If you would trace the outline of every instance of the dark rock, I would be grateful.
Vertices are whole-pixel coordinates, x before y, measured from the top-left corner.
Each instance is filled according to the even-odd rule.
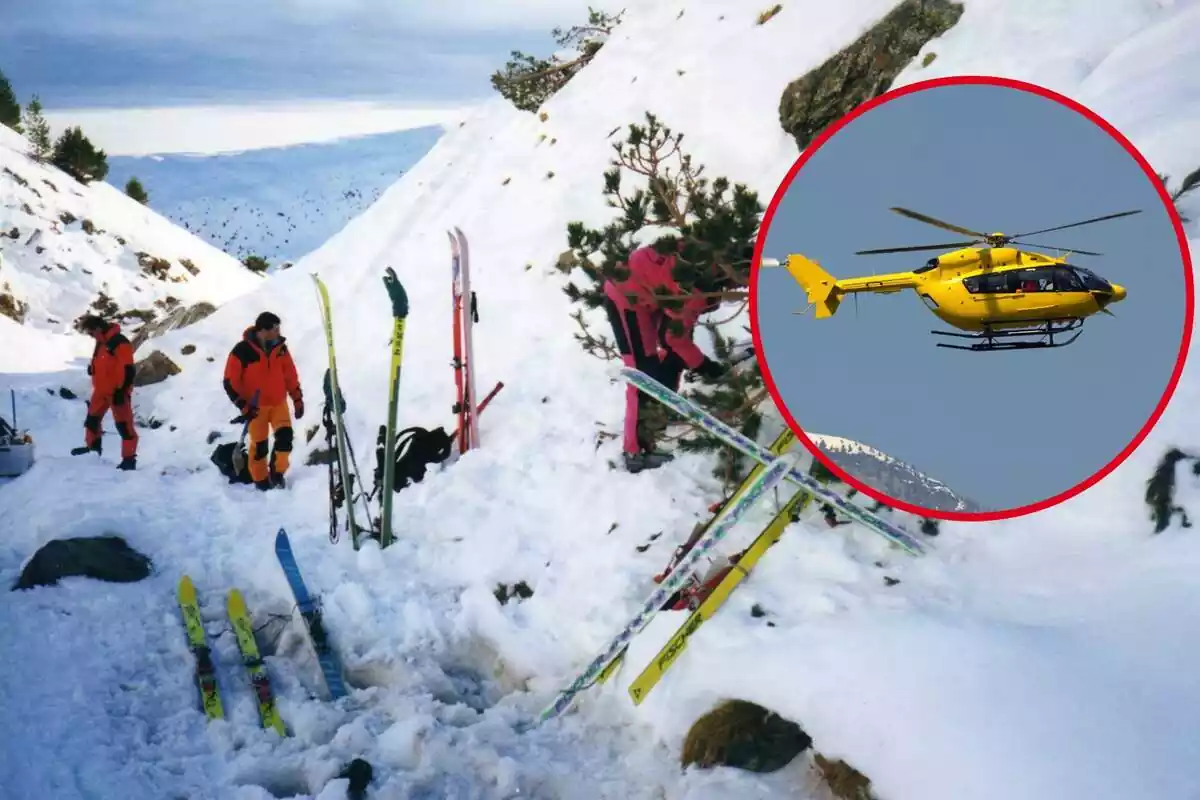
[[[963,12],[963,5],[947,0],[905,0],[853,43],[804,76],[789,84],[785,89],[780,102],[780,118],[783,129],[794,137],[800,149],[804,149],[827,127],[862,103],[887,92],[895,78],[912,60],[927,42],[941,35],[956,24]]]
[[[98,537],[82,537],[51,541],[40,549],[25,567],[13,590],[56,585],[62,578],[75,576],[88,577],[106,582],[125,583],[140,581],[149,576],[152,564],[149,558],[134,550],[118,535],[107,535]]]
[[[869,779],[842,760],[832,760],[818,753],[814,755],[814,764],[832,794],[840,800],[875,800],[875,795],[871,792]]]
[[[774,772],[784,767],[798,755],[812,746],[812,740],[798,725],[757,704],[740,700],[731,700],[723,703],[696,721],[689,731],[684,743],[681,762],[684,767],[694,764],[703,768],[726,766],[762,773]]]
[[[338,776],[338,779],[345,779],[349,781],[349,786],[347,790],[347,800],[364,800],[368,786],[373,776],[373,770],[369,762],[357,757],[347,764]]]
[[[77,395],[66,387],[60,387],[58,394],[61,398],[70,400],[77,399]]]
[[[140,387],[161,382],[181,371],[179,367],[160,351],[155,350],[148,356],[135,364],[134,387]]]

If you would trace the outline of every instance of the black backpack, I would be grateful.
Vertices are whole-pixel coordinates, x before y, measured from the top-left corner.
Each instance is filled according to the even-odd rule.
[[[454,439],[441,427],[430,430],[419,427],[410,427],[396,433],[394,480],[394,491],[398,492],[412,483],[419,483],[425,476],[429,465],[444,462],[452,453]],[[375,480],[377,488],[382,484],[386,430],[385,426],[380,426],[377,438]]]
[[[233,457],[235,449],[240,446],[243,454],[243,465],[247,465],[248,461],[246,447],[235,441],[218,445],[211,455],[211,460],[221,473],[228,478],[231,484],[242,483],[253,483],[247,466],[244,466],[240,474],[236,472]]]

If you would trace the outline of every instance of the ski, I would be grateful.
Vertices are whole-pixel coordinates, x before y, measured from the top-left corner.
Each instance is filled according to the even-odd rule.
[[[398,399],[405,328],[409,309],[407,294],[392,268],[388,267],[383,281],[388,293],[392,308],[393,324],[389,373],[389,393],[385,440],[385,453],[394,454],[396,439],[396,423],[398,412]],[[392,525],[392,510],[395,464],[395,459],[392,455],[384,460],[383,481],[381,501],[380,547],[385,549],[391,542],[393,534]]]
[[[201,616],[196,589],[189,576],[185,575],[180,578],[178,589],[178,600],[187,636],[188,644],[196,660],[195,681],[200,695],[201,707],[209,720],[223,719],[224,713],[214,663]]]
[[[451,250],[452,294],[453,354],[452,366],[454,370],[456,397],[453,408],[457,421],[456,431],[459,454],[465,453],[470,446],[469,429],[467,422],[466,384],[464,372],[465,366],[462,341],[463,333],[463,305],[464,301],[462,289],[461,256],[458,240],[453,233],[448,231]]]
[[[664,571],[655,577],[655,584],[660,583],[676,566],[679,562],[707,532],[728,506],[738,500],[750,487],[765,468],[759,461],[751,470],[739,485],[733,494],[710,510],[713,514],[706,523],[697,526],[687,541],[675,550],[670,561]],[[785,428],[770,445],[769,450],[773,456],[780,456],[795,443],[795,435],[789,428]],[[606,682],[619,668],[625,659],[623,650],[597,677],[596,683],[601,684]]]
[[[329,386],[326,393],[327,401],[331,401],[335,433],[337,457],[342,484],[342,490],[347,502],[347,521],[354,550],[359,549],[359,532],[353,511],[353,481],[347,461],[347,439],[342,411],[343,402],[337,373],[332,321],[332,310],[327,288],[315,272],[311,277],[316,285],[327,346],[329,366],[327,376],[329,380]]]
[[[806,510],[812,499],[812,495],[802,490],[797,492],[780,510],[749,547],[726,568],[716,585],[692,612],[676,632],[630,685],[628,691],[634,705],[639,705],[660,681],[665,673],[681,654],[689,639],[703,623],[714,616],[733,592],[748,576],[758,562],[779,539],[789,525]]]
[[[263,727],[273,729],[281,736],[287,735],[283,721],[279,714],[270,682],[264,663],[259,653],[250,616],[242,593],[236,587],[227,594],[227,614],[234,632],[251,685],[255,695],[259,716]]]
[[[642,372],[631,367],[622,366],[612,371],[614,376],[636,387],[736,449],[764,464],[771,463],[771,455],[769,451],[748,437],[730,427],[694,403]],[[855,504],[796,468],[788,476],[788,480],[899,547],[914,555],[924,554],[926,547],[910,535],[866,509]]]
[[[347,694],[341,673],[340,661],[332,647],[324,627],[320,609],[308,592],[294,555],[285,529],[280,528],[276,536],[275,550],[306,627],[328,690],[335,701]]]
[[[697,563],[721,540],[760,499],[763,494],[768,492],[782,481],[799,462],[799,454],[787,454],[771,462],[739,498],[724,509],[706,536],[700,540],[645,602],[641,610],[572,683],[558,694],[552,703],[540,713],[539,722],[558,716],[567,710],[578,693],[594,684],[595,679],[618,654],[624,651],[633,637],[646,627],[663,605],[691,576]]]
[[[465,360],[466,394],[466,410],[470,441],[469,447],[474,448],[479,447],[481,443],[476,404],[477,400],[473,343],[473,324],[479,320],[475,293],[471,286],[469,246],[465,234],[455,226],[454,233],[457,240],[461,261],[461,276],[463,327],[462,341]]]

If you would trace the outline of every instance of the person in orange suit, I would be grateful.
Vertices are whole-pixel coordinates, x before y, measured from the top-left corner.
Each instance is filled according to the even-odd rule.
[[[102,421],[107,412],[111,410],[115,426],[122,440],[120,470],[136,470],[136,455],[138,440],[132,408],[132,393],[135,371],[132,345],[116,323],[110,323],[98,316],[88,315],[80,321],[79,329],[97,341],[88,370],[92,380],[92,391],[85,420],[85,446],[72,449],[72,455],[102,452]]]
[[[249,422],[249,473],[257,488],[264,491],[283,487],[293,445],[293,430],[287,400],[290,396],[294,407],[296,420],[304,415],[304,402],[296,367],[281,331],[281,318],[270,312],[263,312],[257,318],[253,326],[246,329],[241,340],[232,348],[226,362],[223,385],[229,398]],[[275,443],[268,462],[272,434]]]

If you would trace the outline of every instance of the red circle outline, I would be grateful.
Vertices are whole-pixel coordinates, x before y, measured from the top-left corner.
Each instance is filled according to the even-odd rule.
[[[1122,133],[1092,110],[1072,99],[1047,88],[1021,80],[985,75],[958,75],[924,80],[890,90],[859,105],[824,130],[805,148],[779,185],[762,219],[751,263],[749,305],[752,338],[766,388],[785,421],[812,455],[842,481],[871,498],[893,508],[922,517],[951,521],[978,522],[1012,519],[1054,507],[1082,493],[1110,474],[1142,444],[1163,414],[1179,383],[1190,349],[1194,316],[1195,292],[1191,258],[1181,219],[1162,181],[1146,159]],[[989,85],[1025,91],[1057,102],[1086,117],[1116,140],[1138,164],[1156,189],[1174,228],[1184,268],[1186,303],[1182,338],[1176,363],[1165,392],[1149,418],[1130,443],[1105,466],[1089,478],[1059,494],[1038,502],[1008,510],[973,513],[927,509],[886,496],[851,476],[826,456],[804,432],[784,403],[767,365],[758,324],[757,289],[763,251],[771,222],[780,202],[804,164],[830,139],[847,124],[876,107],[905,95],[936,87],[954,85]]]

